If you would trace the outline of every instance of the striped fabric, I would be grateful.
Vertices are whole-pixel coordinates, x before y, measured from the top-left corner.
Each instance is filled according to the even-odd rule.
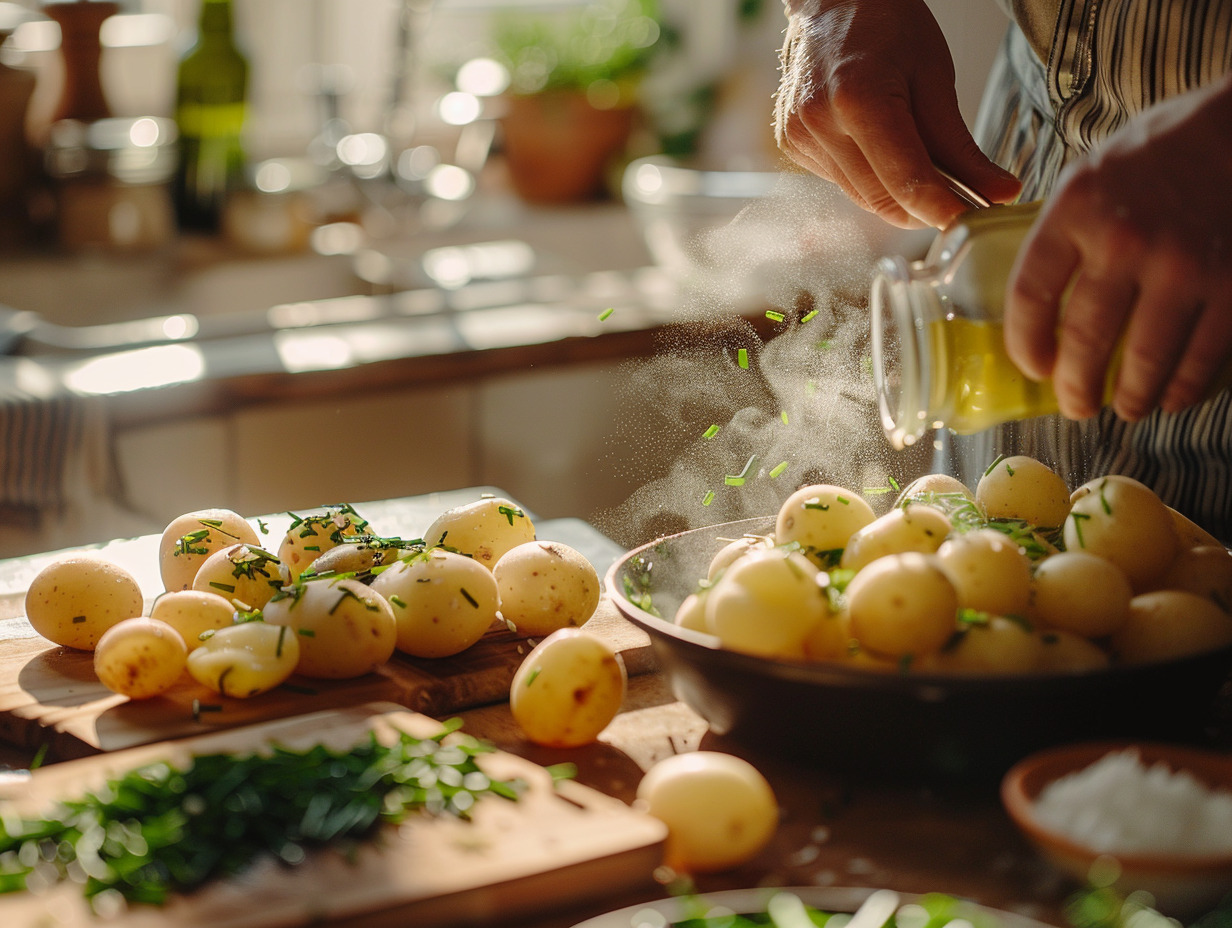
[[[975,129],[976,139],[989,156],[1024,180],[1024,199],[1044,198],[1066,162],[1090,150],[1153,102],[1202,85],[1232,69],[1232,0],[999,0],[1021,15],[1026,4],[1057,8],[1050,54],[1045,64],[1022,29],[1010,28],[991,74]],[[1056,468],[1073,487],[1108,472],[1130,475],[1153,487],[1171,505],[1226,541],[1232,541],[1232,391],[1225,391],[1203,404],[1173,415],[1158,412],[1135,424],[1122,423],[1107,409],[1093,419],[1078,423],[1051,416],[1010,424],[973,436],[947,436],[950,468],[964,481],[976,481],[985,466],[1000,453],[1031,454]]]

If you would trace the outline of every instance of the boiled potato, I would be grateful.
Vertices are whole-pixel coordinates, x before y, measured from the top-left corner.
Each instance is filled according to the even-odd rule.
[[[1035,567],[1032,584],[1031,616],[1050,628],[1064,630],[1089,638],[1099,638],[1111,634],[1121,627],[1128,618],[1130,601],[1133,595],[1129,581],[1122,570],[1106,558],[1080,550],[1061,552],[1044,559]]]
[[[781,505],[776,517],[775,540],[780,546],[796,542],[815,558],[820,558],[823,563],[837,555],[856,531],[874,521],[876,517],[870,505],[859,496],[844,488],[827,484],[804,486],[790,495]]]
[[[959,480],[951,475],[940,473],[932,473],[917,478],[901,491],[895,503],[896,508],[910,502],[924,502],[944,509],[948,508],[946,503],[952,501],[964,501],[975,502],[975,497],[971,490]]]
[[[382,539],[370,538],[362,541],[346,541],[335,546],[317,556],[301,573],[301,577],[312,577],[348,575],[367,583],[380,569],[395,563],[405,552],[398,543]]]
[[[92,651],[105,631],[121,621],[143,615],[144,599],[137,580],[125,568],[99,557],[87,555],[71,555],[58,559],[39,571],[28,588],[24,602],[27,619],[38,634],[56,644],[81,650]]]
[[[675,614],[674,621],[678,626],[694,631],[708,633],[708,628],[706,624],[705,600],[708,590],[701,590],[696,593],[690,594],[682,601]]]
[[[1037,630],[1041,644],[1036,670],[1040,672],[1065,673],[1084,673],[1107,669],[1112,664],[1108,652],[1084,636],[1058,629]]]
[[[349,505],[327,506],[321,511],[302,516],[295,515],[278,547],[277,555],[290,580],[295,580],[320,555],[357,536],[370,535],[370,524]]]
[[[822,661],[849,661],[858,649],[858,643],[854,641],[851,629],[849,613],[844,609],[826,611],[805,638],[803,644],[803,655],[807,660]]]
[[[196,590],[174,590],[162,594],[156,598],[150,609],[150,617],[166,623],[179,633],[189,651],[195,650],[200,644],[202,634],[229,626],[235,621],[236,609],[231,602],[219,594]]]
[[[1034,671],[1039,663],[1043,647],[1040,637],[1023,621],[986,613],[965,614],[958,631],[937,651],[924,656],[920,669],[950,673],[1016,674]]]
[[[936,556],[912,551],[878,558],[854,576],[846,590],[846,603],[853,637],[865,648],[879,656],[895,659],[926,654],[938,650],[955,633],[958,604],[958,594],[954,583]]]
[[[720,752],[698,751],[671,755],[655,763],[642,778],[636,790],[636,805],[668,826],[663,864],[681,873],[703,873],[731,869],[753,858],[769,843],[779,824],[779,808],[772,787],[756,768],[743,759]]]
[[[244,622],[221,629],[207,636],[199,647],[187,655],[187,669],[194,680],[222,696],[237,698],[249,698],[268,691],[280,685],[294,673],[300,656],[300,641],[293,629],[256,620]]]
[[[952,527],[949,518],[938,509],[926,504],[909,502],[902,506],[891,510],[852,534],[839,562],[844,569],[859,570],[877,558],[890,554],[911,551],[934,553],[945,540]]]
[[[622,657],[606,642],[582,629],[564,628],[550,634],[531,650],[515,672],[510,689],[510,712],[528,740],[543,746],[561,748],[576,747],[594,742],[621,709],[627,686],[627,674]]]
[[[601,588],[597,571],[586,557],[569,545],[552,541],[534,541],[518,545],[503,554],[491,569],[498,586],[501,617],[523,636],[544,636],[560,628],[581,626],[592,617],[599,603]]]
[[[1001,458],[988,468],[978,482],[975,493],[976,502],[987,518],[1020,520],[1045,529],[1055,529],[1062,526],[1070,509],[1070,490],[1062,477],[1037,459],[1027,456],[1017,455]]]
[[[751,535],[746,535],[728,542],[714,557],[708,568],[707,579],[713,580],[732,563],[745,554],[757,549],[774,547],[774,540],[771,536]]]
[[[424,533],[423,538],[426,545],[444,547],[472,557],[478,562],[489,568],[493,567],[503,554],[515,546],[535,540],[535,528],[532,521],[522,509],[509,500],[501,497],[486,497],[474,502],[453,508],[439,515]]]
[[[490,570],[466,555],[433,547],[399,562],[376,575],[370,588],[385,598],[392,608],[396,626],[396,649],[418,657],[433,658],[450,656],[461,652],[477,643],[498,618],[499,594],[496,580]]]
[[[1221,546],[1201,546],[1185,550],[1180,553],[1160,582],[1160,588],[1187,590],[1208,598],[1227,612],[1232,612],[1232,552]]]
[[[282,587],[285,582],[278,558],[263,549],[247,544],[235,544],[214,552],[202,564],[194,577],[192,589],[221,595],[228,600],[240,611],[260,610]]]
[[[1137,665],[1173,659],[1213,650],[1232,644],[1232,617],[1207,598],[1189,591],[1159,590],[1136,595],[1131,601],[1129,619],[1110,639],[1112,652],[1124,664]]]
[[[948,538],[937,551],[937,558],[950,576],[957,590],[959,607],[1002,615],[1025,616],[1029,610],[1032,579],[1032,563],[1019,546],[1005,534],[995,529],[978,529]]]
[[[359,581],[348,578],[321,578],[300,583],[275,597],[262,610],[266,624],[288,626],[299,640],[299,660],[295,672],[309,677],[331,679],[349,679],[372,672],[387,662],[394,652],[397,639],[397,623],[390,604],[384,597]]]
[[[1084,550],[1104,557],[1123,569],[1136,593],[1152,588],[1169,569],[1180,548],[1178,532],[1171,511],[1149,487],[1127,476],[1110,475],[1089,481],[1074,491],[1070,513],[1064,525],[1064,540],[1066,551]]]
[[[1180,545],[1182,549],[1211,546],[1222,547],[1221,542],[1216,537],[1183,514],[1169,507],[1169,513],[1172,518],[1179,537]]]
[[[100,638],[94,652],[94,670],[100,682],[109,689],[134,699],[144,699],[165,693],[181,678],[186,666],[188,650],[179,632],[165,622],[147,617],[132,617],[124,620],[109,628]]]
[[[164,588],[169,591],[190,589],[197,571],[206,558],[219,549],[240,543],[259,546],[260,540],[255,530],[243,517],[231,510],[223,508],[208,508],[183,514],[170,522],[163,531],[159,544],[159,567]]]
[[[713,585],[706,598],[706,630],[719,638],[725,647],[746,653],[772,657],[799,658],[804,657],[804,642],[829,608],[825,589],[826,579],[809,559],[793,548],[756,549],[734,562]]]

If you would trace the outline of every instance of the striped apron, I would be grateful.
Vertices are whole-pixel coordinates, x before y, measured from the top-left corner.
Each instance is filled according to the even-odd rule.
[[[1086,153],[1154,101],[1198,87],[1232,68],[1232,0],[999,0],[1014,19],[992,69],[975,128],[975,137],[988,156],[1023,180],[1023,200],[1044,198],[1067,162]],[[1073,487],[1107,473],[1130,475],[1152,487],[1165,501],[1223,540],[1232,542],[1232,389],[1205,402],[1174,415],[1157,411],[1138,423],[1124,423],[1107,408],[1091,420],[1073,422],[1054,415],[1012,423],[972,436],[944,435],[942,450],[951,472],[972,486],[997,454],[1028,454],[1050,464]]]

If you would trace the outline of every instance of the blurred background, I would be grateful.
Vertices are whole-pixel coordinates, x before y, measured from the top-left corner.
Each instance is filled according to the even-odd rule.
[[[834,191],[792,172],[775,151],[770,118],[784,20],[777,0],[9,0],[0,4],[0,557],[156,530],[187,509],[221,505],[251,514],[476,486],[498,486],[542,516],[588,516],[624,501],[676,452],[671,441],[627,440],[630,363],[658,352],[672,327],[699,320],[712,329],[808,304],[823,286],[860,288],[867,257],[920,244],[853,212]],[[955,53],[963,115],[973,121],[984,78],[1006,22],[994,3],[930,0]],[[640,419],[648,432],[669,427],[652,407]],[[747,237],[707,238],[736,225]]]

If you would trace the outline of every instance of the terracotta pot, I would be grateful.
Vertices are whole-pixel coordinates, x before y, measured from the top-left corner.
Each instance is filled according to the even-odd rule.
[[[628,106],[609,109],[596,109],[581,92],[548,91],[539,94],[507,97],[507,110],[501,120],[504,152],[512,184],[519,196],[530,202],[555,203],[578,201],[597,197],[605,192],[606,169],[613,159],[624,151],[633,127],[635,110]]]

